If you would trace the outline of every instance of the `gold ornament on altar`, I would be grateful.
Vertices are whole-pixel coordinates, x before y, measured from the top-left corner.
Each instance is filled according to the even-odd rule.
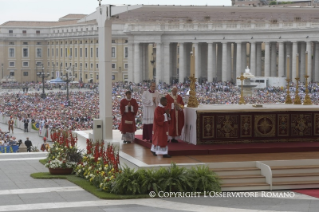
[[[306,88],[305,92],[306,94],[303,104],[306,105],[312,105],[312,103],[311,99],[309,95],[308,82],[308,80],[309,76],[307,75],[305,75],[306,86],[305,84]]]
[[[299,81],[299,78],[297,78],[299,77],[295,78],[296,82],[296,88],[295,95],[294,104],[301,104],[301,101],[299,95],[299,83],[298,85]]]
[[[238,105],[239,104],[246,104],[243,96],[243,82],[245,79],[249,79],[243,76],[245,75],[243,74],[239,77],[236,78],[240,80],[241,80],[241,95],[239,101]]]
[[[290,95],[290,90],[289,92],[290,84],[289,86],[290,82],[290,79],[288,78],[286,79],[287,83],[287,93],[286,97],[285,104],[292,104],[292,101]]]
[[[198,102],[196,96],[195,83],[197,78],[195,78],[194,73],[192,77],[191,75],[189,78],[191,82],[190,83],[190,87],[189,98],[188,102],[187,107],[191,107],[194,108],[198,107]]]

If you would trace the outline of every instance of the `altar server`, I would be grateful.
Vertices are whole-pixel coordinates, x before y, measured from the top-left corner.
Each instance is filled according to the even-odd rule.
[[[119,128],[122,134],[122,140],[126,143],[131,143],[135,138],[136,125],[135,122],[135,117],[137,113],[138,109],[138,105],[135,99],[131,98],[131,91],[126,91],[125,96],[126,94],[126,98],[121,100],[120,105],[120,111],[122,118],[121,117],[121,122]]]
[[[170,138],[172,143],[178,143],[177,139],[180,137],[184,124],[184,111],[183,113],[184,104],[183,100],[181,96],[177,94],[178,90],[176,86],[174,86],[171,93],[166,95],[167,103],[166,109],[170,110],[170,115],[171,119],[169,127],[169,140]]]
[[[153,131],[153,141],[151,149],[151,151],[155,157],[158,154],[163,155],[163,158],[169,158],[172,156],[168,155],[168,137],[169,123],[170,117],[169,110],[164,108],[167,104],[167,100],[164,96],[160,99],[160,103],[158,106],[155,110],[154,114]]]
[[[146,140],[150,141],[152,144],[152,135],[153,127],[154,113],[155,109],[159,102],[159,93],[155,90],[156,88],[156,83],[154,82],[152,82],[149,90],[143,92],[142,98],[143,110],[143,117],[142,121],[143,125],[143,139]]]

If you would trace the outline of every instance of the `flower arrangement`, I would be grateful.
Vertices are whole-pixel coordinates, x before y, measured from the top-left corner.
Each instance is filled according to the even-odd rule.
[[[76,167],[77,164],[82,161],[82,151],[78,150],[76,146],[77,138],[73,136],[71,132],[69,131],[56,131],[52,137],[54,142],[53,146],[51,147],[49,153],[47,157],[47,162],[45,166],[52,169],[62,168],[63,169],[72,168]]]
[[[93,185],[105,191],[110,191],[112,184],[116,178],[117,174],[121,172],[119,168],[119,154],[112,145],[107,145],[107,147],[104,146],[104,142],[99,142],[93,143],[92,140],[87,139],[87,153],[83,157],[82,163],[79,163],[75,169],[76,175],[82,177],[86,179]]]

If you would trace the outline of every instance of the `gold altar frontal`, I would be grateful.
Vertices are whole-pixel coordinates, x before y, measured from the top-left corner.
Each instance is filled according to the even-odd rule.
[[[319,141],[319,107],[315,105],[289,105],[283,104],[263,105],[263,107],[254,107],[248,104],[246,105],[201,105],[197,108],[186,108],[186,113],[185,136],[185,140],[195,144],[209,144],[242,143],[255,143],[278,142],[300,142]]]

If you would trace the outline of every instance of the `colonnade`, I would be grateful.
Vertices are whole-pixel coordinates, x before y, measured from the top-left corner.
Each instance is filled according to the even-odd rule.
[[[253,41],[253,36],[251,41],[240,41],[232,42],[228,41],[210,42],[155,42],[156,51],[153,52],[156,56],[155,64],[156,70],[156,81],[171,83],[173,79],[178,79],[179,82],[184,82],[185,78],[189,76],[193,70],[195,77],[205,79],[210,82],[215,81],[230,81],[235,82],[236,78],[242,74],[248,65],[252,74],[259,77],[288,77],[292,79],[299,77],[301,82],[304,82],[306,73],[309,77],[309,80],[319,82],[319,44],[315,41],[268,41],[264,42],[258,41]],[[129,80],[137,83],[147,79],[152,79],[147,74],[148,66],[147,59],[148,43],[137,43],[129,43],[130,52],[134,56],[129,58]]]

